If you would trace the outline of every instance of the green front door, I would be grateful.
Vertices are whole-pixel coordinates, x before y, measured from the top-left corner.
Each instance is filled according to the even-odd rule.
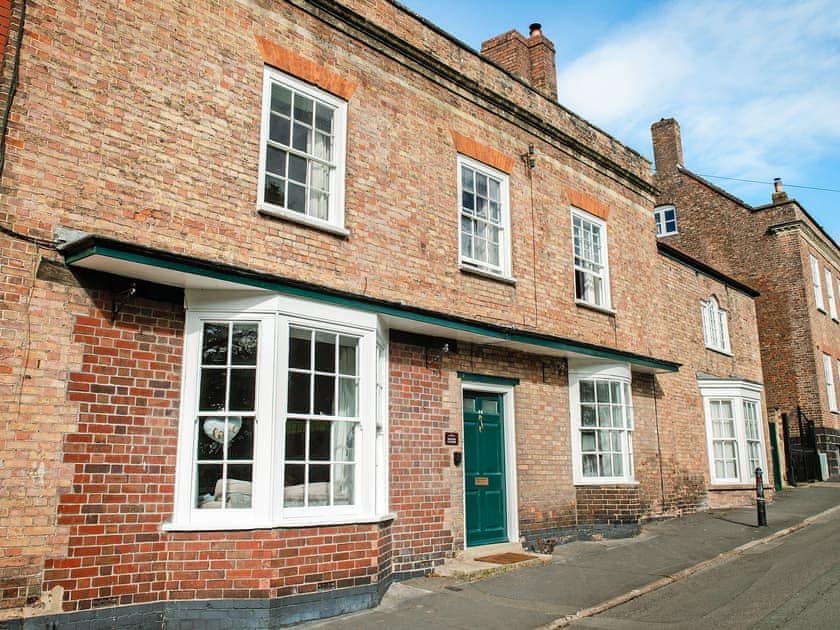
[[[502,542],[507,542],[504,429],[502,395],[473,392],[464,392],[464,453],[466,544],[470,546]]]

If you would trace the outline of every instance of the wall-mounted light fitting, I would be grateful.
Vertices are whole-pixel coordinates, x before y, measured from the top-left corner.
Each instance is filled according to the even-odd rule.
[[[535,167],[536,161],[536,151],[534,146],[532,143],[528,145],[528,151],[520,156],[527,167],[527,168],[532,169]]]
[[[128,288],[120,292],[116,292],[112,294],[112,301],[111,318],[112,322],[115,321],[116,317],[123,305],[127,304],[137,291],[137,287],[136,282],[132,282]]]

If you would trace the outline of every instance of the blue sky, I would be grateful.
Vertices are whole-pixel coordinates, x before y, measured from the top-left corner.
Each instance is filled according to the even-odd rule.
[[[529,23],[539,22],[557,50],[559,102],[644,155],[652,159],[649,124],[664,117],[675,117],[681,125],[685,166],[755,206],[770,202],[773,177],[781,177],[790,196],[798,200],[836,241],[840,242],[840,194],[795,187],[802,186],[840,190],[840,0],[761,1],[750,0],[590,0],[586,2],[551,0],[400,0],[403,4],[478,51],[483,40],[514,28],[527,35]],[[760,181],[765,183],[740,182],[711,176]]]

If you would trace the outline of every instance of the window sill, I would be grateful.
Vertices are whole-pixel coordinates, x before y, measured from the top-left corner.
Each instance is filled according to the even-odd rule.
[[[486,278],[516,287],[517,280],[510,276],[503,275],[503,274],[461,263],[458,268],[461,272]]]
[[[575,300],[575,304],[580,307],[614,317],[618,311],[610,307],[599,306],[583,300],[576,298]]]
[[[634,487],[639,486],[640,481],[632,480],[626,480],[602,478],[596,478],[598,479],[586,480],[576,479],[573,484],[576,487],[582,487],[603,486]]]
[[[659,234],[657,234],[657,238],[659,238],[676,235],[679,233],[677,231],[673,231],[671,232],[667,232]]]
[[[345,238],[349,236],[350,232],[343,227],[288,210],[272,207],[265,205],[258,205],[257,208],[258,213],[277,218],[304,225]]]
[[[382,515],[360,516],[349,516],[332,519],[318,518],[309,518],[289,519],[277,522],[226,523],[217,521],[212,523],[187,523],[167,522],[162,524],[160,528],[164,532],[197,531],[222,531],[245,530],[278,529],[323,526],[356,525],[379,523],[396,520],[396,513],[388,513]]]
[[[707,350],[713,351],[714,352],[731,358],[735,355],[730,351],[720,349],[707,346],[705,346]]]

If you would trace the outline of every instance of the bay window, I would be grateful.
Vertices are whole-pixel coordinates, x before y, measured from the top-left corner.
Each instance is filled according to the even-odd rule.
[[[375,472],[384,468],[384,451],[377,447],[377,429],[386,423],[377,379],[387,355],[377,348],[377,316],[275,295],[228,296],[207,291],[188,291],[182,406],[174,528],[242,528],[344,522],[373,518],[386,512],[378,486],[386,480]]]
[[[712,484],[753,484],[755,468],[760,468],[767,474],[761,410],[761,386],[751,382],[737,380],[704,378],[698,382],[705,410],[709,467]]]

